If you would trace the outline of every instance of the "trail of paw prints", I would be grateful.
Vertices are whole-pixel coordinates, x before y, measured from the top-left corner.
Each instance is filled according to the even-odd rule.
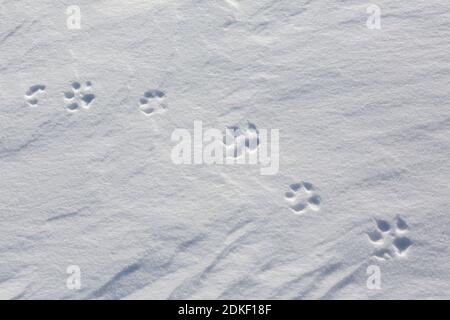
[[[387,260],[399,257],[405,257],[409,248],[413,245],[412,241],[406,236],[409,231],[408,223],[399,216],[397,216],[393,224],[392,224],[385,220],[374,219],[376,225],[375,229],[367,233],[370,242],[374,245],[375,249],[373,253],[373,257],[380,260]]]
[[[25,95],[25,99],[27,103],[30,107],[37,107],[39,102],[38,97],[41,93],[45,93],[46,86],[44,85],[37,84],[32,86],[26,91]]]
[[[258,147],[260,143],[259,136],[259,132],[255,124],[248,121],[245,125],[234,125],[227,128],[225,137],[223,142],[227,150],[227,155],[231,155],[235,158],[239,157],[246,152],[251,152],[255,151]]]
[[[305,213],[310,210],[315,211],[319,211],[321,204],[321,198],[317,190],[314,185],[308,182],[300,182],[289,185],[289,191],[285,193],[285,198],[289,205],[292,211],[296,214],[301,214]]]
[[[151,115],[165,111],[167,107],[165,101],[165,93],[159,90],[153,89],[145,92],[143,96],[139,102],[139,108],[142,113],[147,116],[151,116]]]
[[[64,100],[66,109],[70,112],[78,112],[81,108],[85,109],[89,109],[92,103],[96,97],[92,92],[91,94],[92,86],[92,81],[87,81],[83,86],[78,82],[73,82],[69,91],[64,92]]]

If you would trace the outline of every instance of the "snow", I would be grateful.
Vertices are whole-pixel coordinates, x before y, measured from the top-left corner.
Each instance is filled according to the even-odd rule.
[[[405,1],[231,0],[180,0],[162,1],[118,0],[76,1],[81,11],[81,29],[67,29],[69,1],[0,0],[0,222],[0,299],[441,299],[450,298],[450,217],[449,213],[450,147],[450,6],[443,0]],[[178,128],[193,130],[194,121],[202,121],[204,127],[222,130],[248,121],[260,129],[280,129],[280,167],[276,175],[260,175],[260,165],[175,165],[171,159],[171,133]],[[373,3],[381,8],[381,30],[367,28],[367,8]],[[67,267],[80,266],[81,286],[77,291],[67,287]],[[382,287],[371,291],[367,284],[369,266],[379,266]],[[139,103],[149,89],[164,93],[150,111]],[[311,196],[321,197],[319,203],[307,204]]]

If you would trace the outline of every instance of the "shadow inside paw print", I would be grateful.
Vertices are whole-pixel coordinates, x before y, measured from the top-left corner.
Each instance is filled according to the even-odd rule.
[[[305,182],[298,183],[290,184],[290,190],[285,193],[285,198],[289,205],[292,210],[297,214],[301,214],[305,212],[310,209],[313,211],[319,211],[321,203],[321,197],[317,194],[317,190],[312,183]]]
[[[80,108],[89,109],[96,96],[91,93],[92,85],[91,81],[87,81],[83,86],[78,82],[73,82],[71,85],[71,90],[64,93],[64,99],[67,110],[71,112],[75,112],[80,110]]]
[[[37,98],[38,95],[45,92],[46,86],[44,85],[38,85],[40,84],[31,86],[25,94],[25,98],[28,105],[32,107],[36,107],[38,105],[39,101]]]
[[[234,125],[227,128],[225,136],[223,142],[227,150],[227,155],[230,155],[235,158],[239,157],[245,153],[246,151],[251,152],[255,151],[258,147],[260,142],[259,139],[259,132],[255,124],[248,121],[243,125]]]
[[[401,217],[397,216],[392,226],[388,221],[380,219],[375,219],[376,227],[375,229],[367,233],[369,239],[375,248],[373,255],[376,258],[382,260],[386,260],[398,257],[405,257],[408,249],[412,246],[412,241],[405,235],[409,230],[408,224]]]
[[[161,112],[166,109],[165,98],[165,93],[159,90],[152,89],[154,90],[149,90],[145,92],[143,97],[140,99],[139,103],[139,107],[141,111],[144,115],[149,116],[157,112]]]

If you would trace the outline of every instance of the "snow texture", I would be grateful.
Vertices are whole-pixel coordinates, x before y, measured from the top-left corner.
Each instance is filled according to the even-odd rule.
[[[450,6],[448,1],[266,0],[79,0],[81,30],[67,27],[69,1],[0,0],[0,299],[440,299],[450,299],[450,143]],[[276,175],[261,176],[258,165],[175,165],[169,157],[174,146],[170,136],[177,127],[192,130],[194,121],[202,121],[205,127],[221,129],[249,122],[257,128],[280,129],[280,168]],[[381,8],[381,29],[369,29],[367,9],[373,3]],[[370,290],[367,284],[369,267],[378,266],[381,273],[381,289]],[[68,288],[68,266],[80,266],[81,289]]]

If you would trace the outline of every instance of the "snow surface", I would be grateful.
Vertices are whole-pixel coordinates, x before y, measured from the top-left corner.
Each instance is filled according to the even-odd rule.
[[[74,1],[0,0],[0,298],[5,299],[232,299],[407,299],[450,298],[450,167],[450,6],[448,1],[266,0],[80,0],[82,29],[68,30],[66,10]],[[192,130],[195,119],[206,127],[222,129],[248,120],[259,128],[280,129],[280,169],[277,175],[262,176],[257,165],[175,165],[169,157],[173,146],[170,135],[177,127]],[[70,112],[71,102],[64,98],[73,82],[91,82],[92,103]],[[138,103],[148,89],[164,92],[164,108],[146,116]],[[381,30],[367,29],[367,8],[372,2],[381,8]],[[367,289],[367,268],[373,264],[381,270],[381,290]],[[70,264],[81,268],[81,289],[71,291],[66,284]],[[322,201],[295,212],[313,192]]]

